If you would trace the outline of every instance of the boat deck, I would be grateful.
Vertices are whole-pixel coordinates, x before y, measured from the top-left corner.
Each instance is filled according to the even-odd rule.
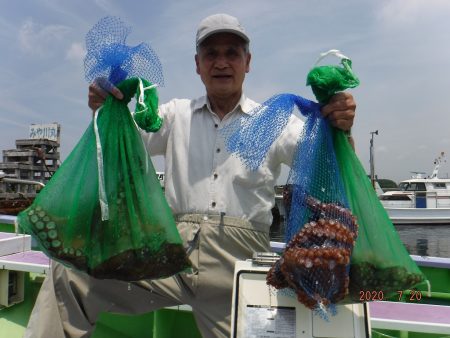
[[[388,302],[371,302],[369,306],[370,319],[372,328],[376,330],[393,330],[409,332],[422,332],[426,338],[429,334],[445,334],[450,335],[450,307],[442,305],[434,305],[422,303],[418,301],[414,303]],[[35,251],[31,250],[31,243],[24,240],[26,236],[0,232],[0,241],[4,244],[12,239],[16,240],[17,245],[3,245],[4,250],[8,247],[11,251],[5,254],[0,254],[0,270],[24,271],[34,272],[40,274],[46,274],[49,270],[50,261],[46,255],[39,251]],[[436,268],[440,270],[450,271],[450,258],[444,258],[411,256],[416,263],[422,267]],[[271,242],[272,251],[282,251],[284,247],[284,243],[276,242]],[[167,309],[160,313],[161,316],[167,312],[173,315],[174,309]],[[13,224],[13,218],[7,220],[3,219],[3,223],[8,223]],[[189,314],[191,311],[183,311]],[[187,307],[182,310],[189,310]],[[177,313],[181,309],[177,309]]]
[[[429,333],[446,334],[450,334],[450,307],[446,306],[415,303],[389,302],[383,301],[381,302],[371,302],[369,305],[371,322],[372,328],[379,329],[391,329],[396,330]]]
[[[18,271],[30,272],[43,274],[47,274],[50,267],[50,260],[42,251],[36,251],[31,250],[3,256],[0,257],[0,269]]]

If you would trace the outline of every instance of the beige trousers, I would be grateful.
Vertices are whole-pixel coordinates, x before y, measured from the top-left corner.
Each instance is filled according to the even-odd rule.
[[[56,262],[52,262],[52,270],[44,281],[31,316],[24,338],[73,338],[90,337],[95,327],[96,320],[101,312],[108,312],[128,314],[141,314],[165,307],[186,304],[191,305],[199,330],[204,338],[230,338],[231,311],[234,265],[237,260],[243,260],[252,257],[253,252],[264,252],[270,250],[268,226],[250,223],[244,220],[223,216],[198,214],[177,216],[177,226],[193,266],[191,273],[181,273],[173,277],[154,281],[147,280],[130,283],[113,280],[100,280],[67,268]]]

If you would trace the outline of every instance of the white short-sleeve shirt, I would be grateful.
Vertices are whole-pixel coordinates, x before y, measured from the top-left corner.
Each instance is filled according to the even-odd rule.
[[[296,147],[303,123],[298,117],[292,115],[287,126],[271,147],[262,165],[255,171],[248,170],[238,157],[230,155],[226,148],[224,137],[219,130],[244,114],[251,112],[258,104],[243,95],[234,109],[221,120],[211,109],[206,96],[194,100],[182,99],[174,99],[159,107],[159,113],[164,119],[162,128],[157,133],[143,133],[145,142],[150,155],[163,155],[165,159],[165,192],[168,203],[175,214],[185,213],[218,214],[223,212],[227,215],[265,224],[269,227],[272,221],[271,209],[274,205],[274,186],[281,170],[281,163],[289,165]]]

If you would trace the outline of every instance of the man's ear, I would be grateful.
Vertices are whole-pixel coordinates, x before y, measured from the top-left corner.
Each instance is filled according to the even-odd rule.
[[[199,62],[199,58],[197,53],[195,56],[196,69],[196,73],[200,75]]]
[[[249,52],[248,54],[247,52],[246,68],[246,72],[247,74],[250,70],[250,69],[251,53]]]

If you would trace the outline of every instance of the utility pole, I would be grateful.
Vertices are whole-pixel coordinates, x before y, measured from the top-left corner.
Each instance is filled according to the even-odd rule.
[[[374,189],[375,189],[375,173],[374,154],[374,135],[378,135],[378,130],[377,130],[373,132],[370,132],[371,136],[370,145],[370,173],[371,183]]]

